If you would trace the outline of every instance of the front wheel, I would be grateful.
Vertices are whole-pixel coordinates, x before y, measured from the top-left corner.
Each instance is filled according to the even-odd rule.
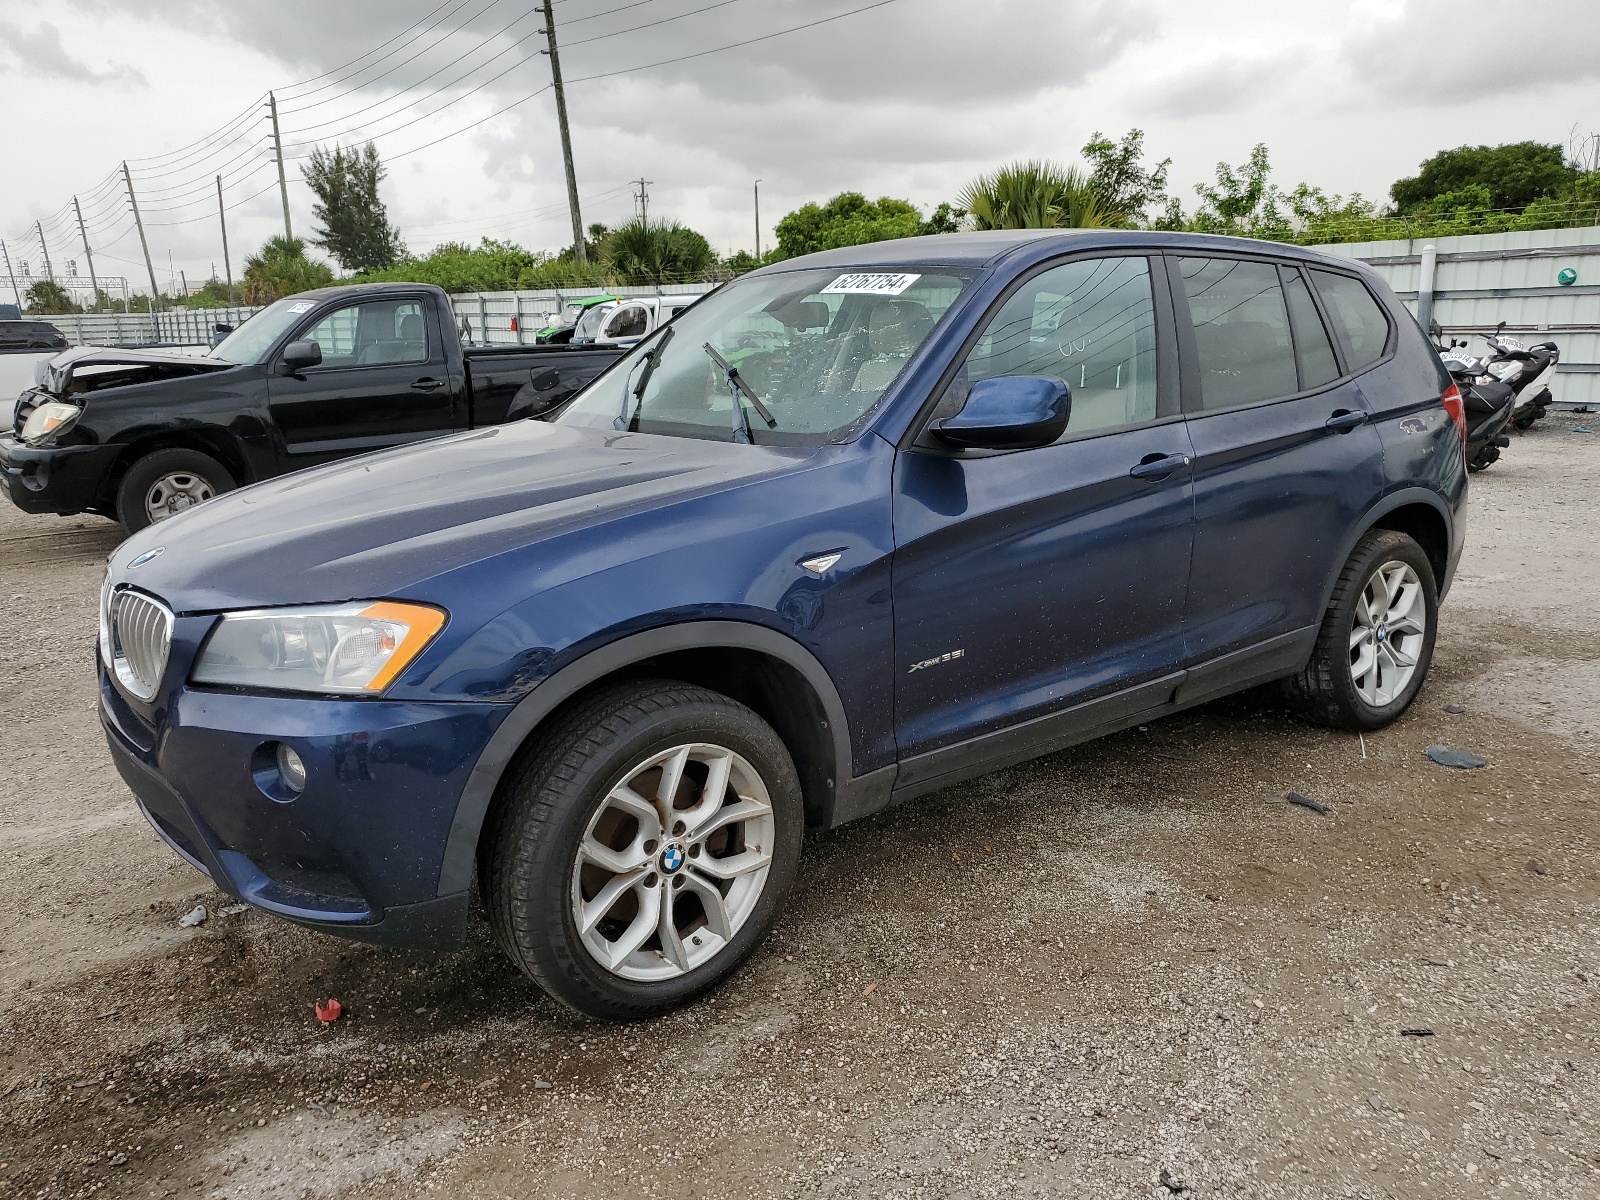
[[[184,448],[168,448],[154,451],[137,460],[127,469],[117,489],[116,507],[117,519],[130,534],[191,508],[235,487],[234,478],[221,463],[204,453]]]
[[[1297,713],[1317,723],[1350,730],[1374,730],[1390,724],[1408,707],[1422,686],[1431,661],[1437,629],[1438,597],[1433,568],[1422,548],[1406,533],[1373,529],[1358,542],[1339,577],[1309,663],[1301,673],[1285,681],[1286,696]]]
[[[628,683],[602,690],[565,715],[532,746],[499,802],[481,843],[479,881],[495,937],[522,970],[555,999],[586,1015],[618,1021],[654,1017],[701,996],[731,975],[765,935],[796,873],[803,825],[803,807],[796,769],[782,741],[753,711],[725,696],[701,688],[660,680]]]

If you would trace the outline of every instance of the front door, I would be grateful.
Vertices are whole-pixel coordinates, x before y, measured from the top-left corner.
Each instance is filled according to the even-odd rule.
[[[1187,342],[1185,399],[1195,456],[1195,554],[1188,608],[1190,658],[1197,663],[1235,654],[1240,674],[1215,683],[1217,687],[1277,673],[1304,662],[1322,617],[1326,593],[1349,533],[1384,486],[1383,447],[1358,384],[1341,367],[1316,302],[1299,266],[1254,259],[1211,256],[1173,258],[1180,336]]]
[[[296,339],[317,341],[323,353],[322,364],[293,376],[272,372],[269,387],[271,410],[282,439],[286,470],[451,432],[456,425],[456,412],[440,336],[417,298],[376,298],[326,312],[297,334]]]
[[[1077,259],[1042,270],[1022,282],[987,323],[940,402],[933,419],[958,410],[972,381],[1003,375],[1051,375],[1068,382],[1072,406],[1067,433],[1051,446],[1012,452],[944,452],[923,439],[899,456],[896,472],[893,589],[897,670],[896,713],[903,783],[942,773],[963,756],[982,758],[1002,730],[1107,696],[1098,718],[1129,701],[1153,708],[1159,680],[1175,671],[1183,655],[1183,617],[1192,538],[1191,453],[1177,403],[1165,294],[1160,258],[1131,257]]]

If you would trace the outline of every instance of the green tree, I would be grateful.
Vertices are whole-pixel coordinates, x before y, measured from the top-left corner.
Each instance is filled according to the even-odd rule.
[[[1165,208],[1168,203],[1166,188],[1171,158],[1166,158],[1149,171],[1143,167],[1144,135],[1142,130],[1132,128],[1116,144],[1096,130],[1080,152],[1091,167],[1088,183],[1109,210],[1122,214],[1133,222],[1143,221],[1152,206]]]
[[[28,312],[38,315],[55,315],[77,313],[82,311],[81,307],[73,301],[70,293],[59,284],[49,280],[41,280],[28,287],[25,296],[25,305]]]
[[[607,231],[598,246],[600,261],[625,285],[698,282],[717,261],[706,237],[674,221],[648,221],[637,218],[624,225]]]
[[[1418,175],[1397,180],[1389,190],[1397,211],[1407,215],[1429,202],[1473,186],[1487,189],[1490,209],[1521,209],[1541,197],[1555,196],[1575,180],[1579,172],[1567,163],[1562,146],[1527,141],[1496,146],[1465,146],[1439,152],[1421,163]]]
[[[310,243],[328,251],[346,271],[357,272],[389,268],[405,253],[398,229],[390,225],[377,187],[386,174],[371,140],[361,149],[336,146],[331,152],[316,146],[302,175],[318,198],[312,213],[321,226]]]
[[[388,268],[364,272],[354,278],[358,282],[408,282],[432,284],[450,292],[507,290],[515,287],[520,276],[540,263],[542,257],[516,244],[485,238],[475,247],[455,242],[442,243],[420,258],[407,255]]]
[[[324,264],[306,259],[304,241],[280,236],[268,240],[258,252],[246,258],[242,286],[242,300],[249,305],[269,304],[287,295],[331,285],[334,280],[333,271]]]
[[[1074,228],[1102,228],[1125,224],[1125,215],[1109,209],[1081,171],[1045,160],[1015,162],[974,180],[957,198],[977,229]]]
[[[946,202],[941,202],[929,216],[920,222],[917,231],[918,236],[934,235],[959,232],[962,220],[967,216],[966,210]]]
[[[916,207],[907,201],[884,197],[873,203],[858,192],[843,192],[822,205],[810,202],[787,214],[775,227],[778,245],[774,259],[786,259],[823,250],[913,236],[923,232],[921,216]]]
[[[229,307],[232,303],[228,293],[228,286],[219,280],[211,279],[205,283],[199,291],[192,293],[179,302],[190,308],[203,308],[208,309]]]

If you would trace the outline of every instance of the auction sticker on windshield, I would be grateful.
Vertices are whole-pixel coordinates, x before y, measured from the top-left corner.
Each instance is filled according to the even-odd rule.
[[[821,294],[851,294],[900,295],[920,278],[920,274],[854,273],[842,275],[821,290]]]
[[[299,302],[289,306],[288,311],[292,313],[299,314],[309,311],[316,306],[311,302]]]

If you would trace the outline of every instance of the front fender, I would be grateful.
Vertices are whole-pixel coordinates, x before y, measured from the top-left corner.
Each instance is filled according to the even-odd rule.
[[[746,649],[769,655],[798,671],[817,694],[826,715],[834,754],[834,809],[854,810],[853,792],[866,788],[887,791],[892,784],[893,767],[855,781],[848,719],[836,685],[824,667],[804,645],[770,627],[745,621],[710,620],[677,624],[628,635],[594,649],[544,679],[506,717],[482,751],[463,790],[449,835],[438,887],[441,896],[465,890],[471,883],[480,833],[489,807],[507,767],[528,736],[566,701],[585,688],[633,664],[675,651],[716,648]]]

